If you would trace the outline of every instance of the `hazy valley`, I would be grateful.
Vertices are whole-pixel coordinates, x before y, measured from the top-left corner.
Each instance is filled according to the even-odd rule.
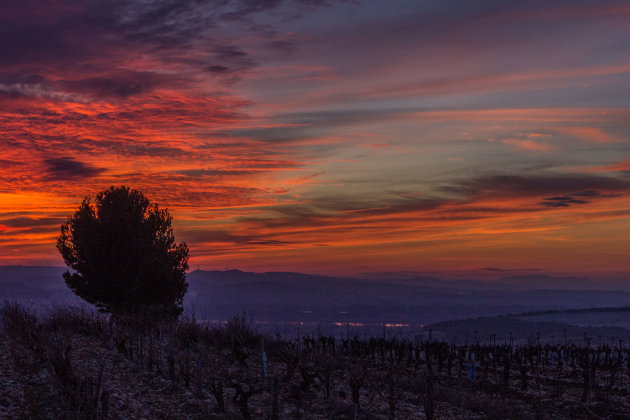
[[[630,312],[622,308],[630,306],[630,293],[622,283],[607,283],[595,284],[583,279],[541,276],[500,278],[494,281],[463,280],[449,281],[431,277],[382,278],[378,279],[330,277],[286,272],[253,273],[236,270],[218,271],[195,270],[188,274],[189,289],[185,299],[186,312],[205,322],[219,323],[241,313],[250,318],[261,332],[293,337],[297,334],[348,336],[396,335],[409,338],[426,335],[431,328],[438,337],[463,343],[473,341],[477,330],[477,340],[489,340],[492,334],[496,334],[495,340],[507,340],[511,331],[513,341],[525,340],[539,334],[545,342],[553,340],[580,340],[584,334],[607,341],[630,338]],[[5,266],[0,268],[0,299],[19,302],[39,311],[44,311],[55,305],[80,305],[81,301],[66,288],[61,275],[65,268]],[[520,315],[520,313],[555,311],[551,313]],[[591,308],[600,308],[597,312],[585,311]]]

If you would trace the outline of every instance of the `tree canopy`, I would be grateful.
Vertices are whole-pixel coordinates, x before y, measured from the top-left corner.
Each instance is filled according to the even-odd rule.
[[[157,204],[152,204],[141,192],[124,186],[117,187],[113,186],[96,194],[94,205],[87,196],[78,209],[61,227],[61,233],[57,240],[57,247],[65,262],[74,272],[66,271],[63,276],[67,285],[75,294],[98,307],[100,311],[118,314],[135,314],[146,311],[157,312],[162,316],[173,317],[182,313],[182,304],[188,285],[185,279],[185,273],[188,268],[188,246],[184,243],[176,244],[172,227],[172,218],[166,209],[160,209]]]

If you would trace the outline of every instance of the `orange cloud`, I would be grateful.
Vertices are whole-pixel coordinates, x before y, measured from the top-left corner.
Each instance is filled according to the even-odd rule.
[[[505,144],[511,145],[515,148],[529,151],[544,152],[554,151],[555,149],[554,147],[545,142],[538,142],[530,140],[511,139],[507,139],[502,141]]]
[[[284,269],[361,271],[361,266],[392,268],[493,266],[497,259],[514,266],[568,267],[604,263],[630,268],[621,243],[627,243],[628,204],[628,160],[588,170],[592,158],[603,163],[625,151],[619,141],[627,134],[630,109],[624,92],[630,68],[622,42],[627,31],[628,6],[616,3],[575,7],[569,2],[544,6],[476,4],[472,7],[430,10],[417,1],[416,10],[381,13],[378,5],[363,8],[355,16],[380,22],[378,26],[337,20],[355,7],[347,2],[264,2],[259,8],[240,2],[113,2],[107,10],[92,2],[49,3],[43,8],[28,0],[7,7],[0,83],[0,263],[60,262],[53,244],[60,224],[83,198],[113,184],[131,185],[172,211],[177,237],[190,243],[194,265],[221,267],[226,264],[259,269],[272,264]],[[564,145],[560,136],[584,140],[590,144],[545,156]],[[316,4],[324,7],[309,21]],[[474,140],[495,138],[495,144]],[[330,25],[321,25],[329,12]]]
[[[612,164],[603,166],[591,167],[587,168],[588,171],[593,172],[619,172],[630,171],[630,159],[626,159],[619,162]]]
[[[604,130],[600,128],[596,127],[566,127],[556,128],[556,131],[571,136],[581,138],[594,143],[609,143],[618,142],[619,140],[614,137],[610,135]]]

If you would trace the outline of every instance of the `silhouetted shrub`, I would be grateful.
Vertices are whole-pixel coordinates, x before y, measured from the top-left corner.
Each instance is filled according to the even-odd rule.
[[[32,331],[37,329],[38,320],[35,314],[27,311],[24,307],[15,302],[11,302],[5,301],[0,311],[5,331],[7,333],[11,336],[15,336],[25,331]]]
[[[2,319],[2,324],[6,333],[20,344],[25,347],[35,352],[36,354],[41,355],[44,344],[44,338],[41,332],[42,327],[35,313],[30,312],[26,309],[17,303],[12,303],[5,301],[0,311],[0,315]]]

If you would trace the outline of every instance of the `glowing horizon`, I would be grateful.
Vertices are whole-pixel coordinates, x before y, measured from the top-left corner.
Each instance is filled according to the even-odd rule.
[[[27,1],[0,5],[0,264],[62,265],[53,243],[60,226],[84,198],[112,185],[128,185],[172,212],[177,241],[186,241],[191,249],[190,267],[345,274],[391,270],[471,274],[537,272],[626,277],[630,270],[627,246],[630,241],[630,50],[630,7],[623,1],[482,2],[397,1],[394,6],[376,1],[291,0],[279,1],[111,1]]]

